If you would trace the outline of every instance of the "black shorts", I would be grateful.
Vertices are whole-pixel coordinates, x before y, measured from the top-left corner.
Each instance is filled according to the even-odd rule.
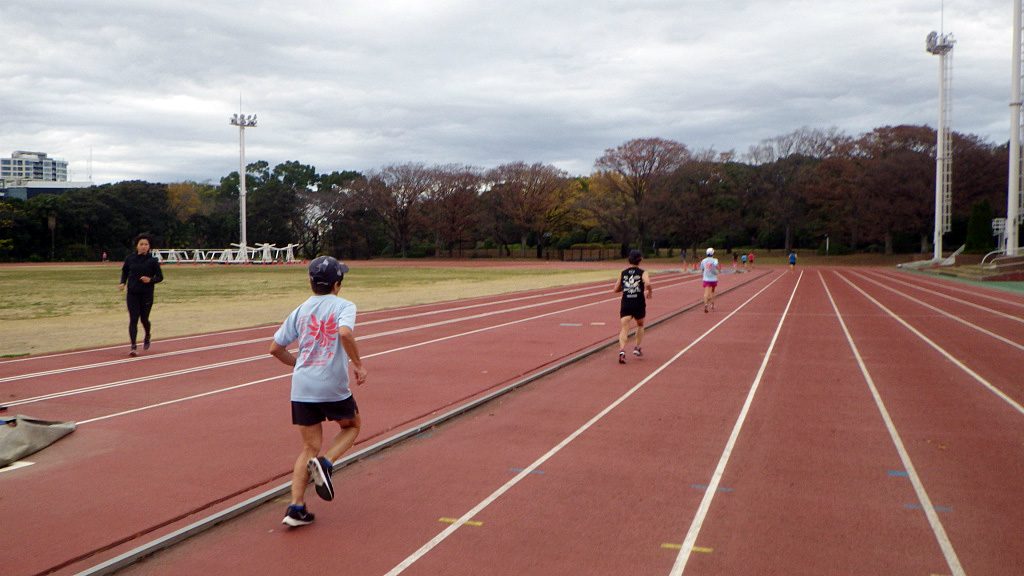
[[[645,318],[646,310],[645,302],[628,302],[624,301],[620,306],[620,318],[630,316],[637,320],[641,320]]]
[[[320,423],[326,420],[332,421],[353,419],[360,412],[353,395],[343,401],[316,403],[291,401],[292,423],[301,426],[308,426]]]

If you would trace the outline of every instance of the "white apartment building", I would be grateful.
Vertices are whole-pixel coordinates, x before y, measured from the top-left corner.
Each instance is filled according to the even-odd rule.
[[[49,158],[46,153],[25,151],[14,151],[10,158],[0,158],[0,180],[9,181],[49,181],[64,182],[68,181],[67,168],[68,162],[61,159]]]

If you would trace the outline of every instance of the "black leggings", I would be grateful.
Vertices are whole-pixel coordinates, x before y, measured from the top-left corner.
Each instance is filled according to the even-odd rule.
[[[149,339],[151,325],[149,320],[149,316],[153,303],[153,294],[142,294],[128,293],[126,298],[129,315],[129,334],[132,346],[136,346],[137,336],[137,324],[141,320],[145,333],[145,340]]]

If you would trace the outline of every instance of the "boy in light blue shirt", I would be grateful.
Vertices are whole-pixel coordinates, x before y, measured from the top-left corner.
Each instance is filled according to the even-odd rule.
[[[314,294],[290,314],[275,334],[270,353],[283,363],[293,367],[291,391],[292,423],[299,427],[303,447],[293,469],[290,505],[282,522],[290,526],[300,526],[313,522],[315,516],[306,509],[304,498],[307,484],[312,477],[318,495],[325,500],[332,500],[334,495],[331,474],[334,462],[353,445],[358,435],[361,423],[357,404],[349,388],[348,365],[351,361],[358,385],[365,382],[367,374],[360,358],[354,334],[356,307],[353,303],[337,296],[347,266],[332,257],[322,256],[313,260],[309,266],[310,286]],[[323,438],[322,423],[325,419],[337,423],[340,429],[323,455],[319,456]],[[294,355],[286,348],[293,342],[298,342],[298,356]]]

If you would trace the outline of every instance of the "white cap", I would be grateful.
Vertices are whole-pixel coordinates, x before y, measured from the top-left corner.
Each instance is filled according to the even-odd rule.
[[[707,247],[706,253],[708,256],[712,256],[714,253],[714,249],[709,247],[708,249]]]

